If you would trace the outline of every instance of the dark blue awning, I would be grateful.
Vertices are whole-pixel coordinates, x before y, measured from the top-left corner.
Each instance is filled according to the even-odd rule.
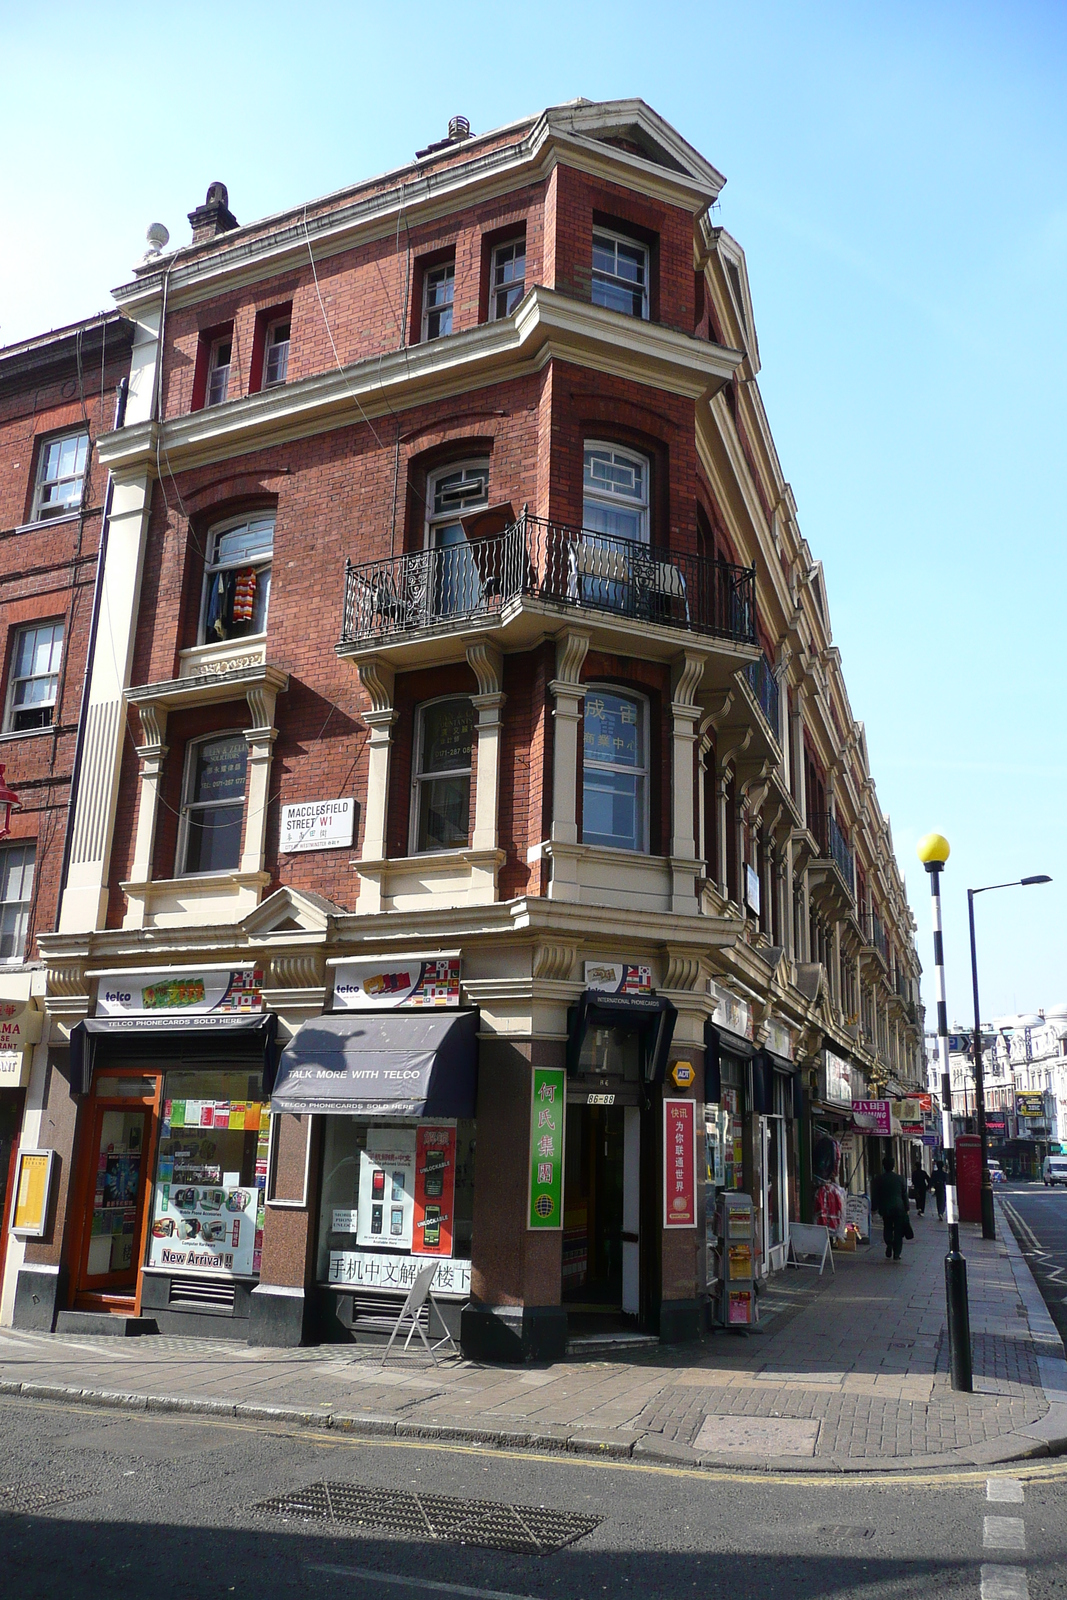
[[[475,1115],[478,1010],[397,1010],[335,1012],[305,1022],[282,1053],[271,1103],[271,1112],[471,1118]]]

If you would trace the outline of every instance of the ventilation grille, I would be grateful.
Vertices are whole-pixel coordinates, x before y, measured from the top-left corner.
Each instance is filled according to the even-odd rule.
[[[600,1517],[565,1513],[545,1508],[482,1502],[441,1495],[394,1491],[356,1484],[318,1482],[256,1504],[253,1509],[263,1515],[309,1519],[380,1529],[410,1538],[452,1542],[486,1549],[536,1555],[553,1553],[591,1533],[600,1524]]]
[[[176,1276],[169,1280],[169,1304],[233,1311],[235,1304],[235,1284],[224,1280],[205,1280],[193,1277]]]
[[[353,1295],[352,1325],[366,1332],[392,1332],[403,1304],[403,1298],[386,1294],[369,1294],[360,1292]],[[426,1331],[429,1327],[429,1306],[427,1302],[420,1309],[417,1320]],[[405,1334],[411,1327],[411,1321],[406,1318],[403,1326]]]

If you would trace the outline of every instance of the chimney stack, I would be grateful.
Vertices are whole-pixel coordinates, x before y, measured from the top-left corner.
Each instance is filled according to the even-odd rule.
[[[193,231],[192,244],[197,245],[238,227],[238,221],[228,208],[228,192],[225,183],[215,181],[208,186],[205,203],[187,215]]]

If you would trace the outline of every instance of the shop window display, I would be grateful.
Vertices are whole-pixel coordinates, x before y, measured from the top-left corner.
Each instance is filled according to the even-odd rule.
[[[269,1120],[260,1075],[241,1071],[212,1072],[168,1071],[165,1081],[147,1266],[191,1271],[202,1270],[236,1276],[256,1276],[260,1270],[268,1154]]]
[[[739,1089],[723,1086],[719,1103],[705,1105],[706,1183],[711,1191],[724,1188],[731,1191],[740,1191],[743,1187],[743,1139]],[[708,1199],[709,1207],[714,1205],[714,1194],[710,1193]]]
[[[319,1282],[355,1288],[408,1288],[425,1260],[438,1256],[443,1264],[434,1286],[442,1290],[468,1288],[472,1235],[475,1132],[474,1121],[386,1123],[332,1115],[326,1122],[322,1194],[318,1234],[317,1275]]]

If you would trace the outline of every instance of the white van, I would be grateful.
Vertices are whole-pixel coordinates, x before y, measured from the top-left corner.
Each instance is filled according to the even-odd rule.
[[[1042,1167],[1042,1177],[1046,1186],[1054,1186],[1061,1183],[1067,1188],[1067,1155],[1056,1154],[1045,1157]]]

